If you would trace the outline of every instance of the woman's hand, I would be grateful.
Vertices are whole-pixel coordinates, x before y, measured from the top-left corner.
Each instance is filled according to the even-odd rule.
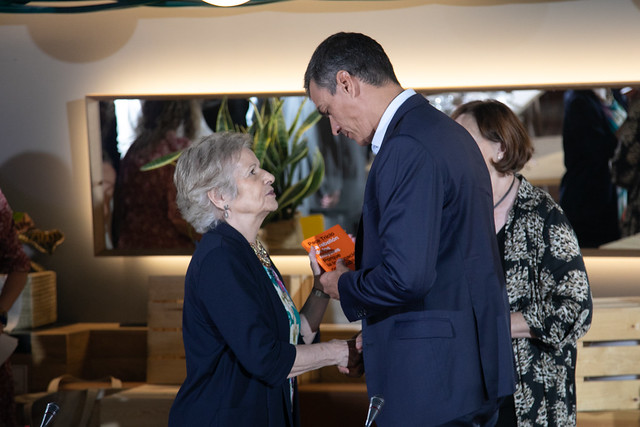
[[[352,352],[347,340],[342,340],[334,339],[327,342],[335,347],[334,348],[335,353],[338,357],[336,365],[340,368],[343,367],[347,367],[349,363],[351,354]]]
[[[318,263],[316,256],[316,250],[314,246],[311,246],[309,253],[310,266],[315,278],[319,278],[319,277],[322,273],[322,269]]]
[[[511,334],[512,338],[536,338],[523,316],[522,312],[513,312],[510,314],[511,322]]]
[[[290,378],[301,374],[308,371],[334,365],[348,367],[350,351],[347,341],[334,339],[330,341],[315,344],[303,345],[296,345],[296,357],[292,368],[288,376]]]

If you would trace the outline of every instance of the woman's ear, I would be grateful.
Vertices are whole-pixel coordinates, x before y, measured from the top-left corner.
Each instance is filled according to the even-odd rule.
[[[215,189],[212,189],[207,192],[207,195],[209,199],[218,209],[223,210],[224,210],[224,205],[228,203],[223,195],[219,194],[221,193]]]

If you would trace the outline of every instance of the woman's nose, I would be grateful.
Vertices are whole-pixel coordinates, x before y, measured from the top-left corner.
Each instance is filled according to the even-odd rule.
[[[265,178],[264,176],[265,183],[270,184],[271,184],[275,181],[275,177],[269,172],[265,170]]]

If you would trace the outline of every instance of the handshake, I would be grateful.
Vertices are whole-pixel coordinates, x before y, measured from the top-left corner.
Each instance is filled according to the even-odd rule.
[[[362,338],[361,331],[351,339],[347,340],[349,352],[348,357],[348,362],[346,367],[339,367],[340,372],[347,376],[356,378],[362,376],[364,372],[364,366],[362,352]]]

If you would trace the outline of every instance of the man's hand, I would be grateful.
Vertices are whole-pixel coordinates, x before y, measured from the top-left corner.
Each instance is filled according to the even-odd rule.
[[[364,363],[362,355],[362,333],[360,332],[351,339],[347,341],[349,349],[349,357],[347,366],[339,366],[338,368],[340,372],[350,377],[361,377],[364,372]]]
[[[343,259],[338,259],[336,263],[336,269],[333,271],[323,273],[320,277],[320,283],[322,287],[323,292],[327,293],[332,298],[338,300],[340,299],[338,288],[338,281],[341,275],[350,270],[349,268],[345,266]]]

